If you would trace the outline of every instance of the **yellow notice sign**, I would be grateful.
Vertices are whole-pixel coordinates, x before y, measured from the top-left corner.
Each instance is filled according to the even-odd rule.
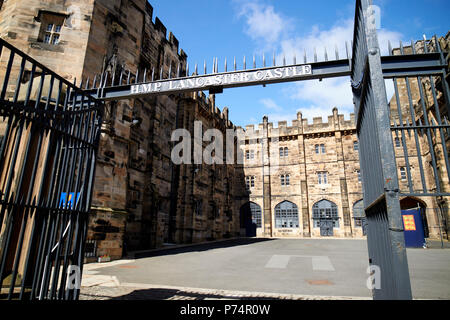
[[[414,217],[413,215],[404,215],[403,217],[404,227],[405,231],[416,231],[416,227]]]

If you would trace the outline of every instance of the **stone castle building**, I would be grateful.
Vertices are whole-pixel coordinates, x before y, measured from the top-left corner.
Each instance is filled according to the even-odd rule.
[[[235,128],[229,117],[228,108],[216,108],[214,94],[194,93],[107,102],[98,156],[87,250],[91,257],[108,255],[115,260],[128,251],[160,247],[167,243],[187,243],[241,236],[284,237],[364,237],[364,220],[356,129],[354,116],[346,120],[335,108],[325,124],[319,117],[311,123],[300,114],[288,128],[286,121],[279,123],[276,129],[266,117],[258,127],[247,126],[244,141],[235,141],[235,148],[243,151],[245,164],[203,165],[172,164],[171,153],[176,142],[171,142],[172,131],[180,127],[194,134],[194,121],[201,121],[204,130],[217,129],[222,132]],[[83,87],[99,80],[96,75],[107,72],[109,77],[134,79],[151,70],[165,78],[186,70],[187,54],[179,48],[179,42],[157,17],[153,21],[153,7],[145,0],[2,0],[0,4],[0,37],[9,42],[70,81],[83,80]],[[422,206],[430,209],[426,214],[430,236],[438,236],[438,222],[434,208],[439,208],[438,199],[402,199],[403,208]],[[423,148],[421,157],[430,157]],[[403,177],[403,169],[399,166],[399,177]]]

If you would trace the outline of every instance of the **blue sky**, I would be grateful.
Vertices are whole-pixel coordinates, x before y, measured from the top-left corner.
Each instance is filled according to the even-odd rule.
[[[249,66],[255,54],[259,66],[264,52],[266,59],[272,61],[272,56],[275,51],[279,64],[285,54],[288,64],[296,53],[301,57],[305,49],[310,60],[315,46],[321,60],[326,46],[329,54],[334,52],[337,45],[341,56],[345,55],[345,41],[352,41],[355,0],[320,0],[316,1],[290,0],[149,0],[154,8],[154,13],[178,39],[181,47],[188,55],[188,60],[191,67],[196,63],[202,66],[205,59],[210,71],[214,56],[219,58],[219,71],[223,70],[225,57],[230,67],[235,56],[239,69],[245,55]],[[313,117],[323,116],[324,122],[335,106],[347,119],[353,110],[352,97],[348,78],[338,78],[321,81],[310,81],[262,86],[231,89],[226,89],[223,94],[216,95],[216,104],[221,109],[226,106],[230,109],[230,118],[236,126],[261,123],[263,115],[269,115],[269,122],[288,121],[295,119],[298,111],[312,123]],[[449,17],[450,7],[450,0],[374,0],[374,4],[381,8],[381,27],[379,37],[382,51],[387,52],[387,40],[397,43],[400,41],[409,42],[413,39],[421,39],[424,34],[430,39],[434,34],[445,35],[450,29]]]

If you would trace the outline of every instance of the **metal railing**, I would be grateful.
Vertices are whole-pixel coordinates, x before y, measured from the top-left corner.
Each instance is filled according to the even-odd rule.
[[[90,208],[96,160],[103,110],[103,104],[0,38],[0,134],[1,138],[0,158],[0,299],[48,299],[69,300],[78,298],[84,255],[84,246],[87,232],[88,214]]]

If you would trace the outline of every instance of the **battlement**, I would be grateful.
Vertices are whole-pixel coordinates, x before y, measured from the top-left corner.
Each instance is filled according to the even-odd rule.
[[[169,35],[167,37],[167,29],[160,19],[156,15],[154,22],[153,21],[153,16],[154,10],[151,4],[147,2],[146,3],[146,12],[149,16],[149,20],[150,20],[155,30],[161,32],[162,34],[163,39],[172,46],[173,49],[179,56],[183,60],[187,58],[187,55],[184,50],[179,48],[179,41],[171,31],[169,31]]]
[[[277,127],[274,127],[273,123],[267,121],[259,124],[257,129],[255,129],[255,125],[247,125],[245,130],[249,133],[255,133],[264,130],[264,126],[267,125],[267,130],[269,131],[269,135],[273,134],[282,136],[285,135],[296,135],[301,132],[306,133],[312,133],[324,131],[351,130],[356,130],[355,114],[351,113],[348,120],[343,114],[339,114],[338,108],[334,108],[332,115],[328,116],[327,123],[323,121],[322,117],[314,117],[311,124],[308,119],[304,119],[301,111],[297,115],[297,119],[292,120],[292,126],[288,126],[288,121],[281,121],[277,122]]]

